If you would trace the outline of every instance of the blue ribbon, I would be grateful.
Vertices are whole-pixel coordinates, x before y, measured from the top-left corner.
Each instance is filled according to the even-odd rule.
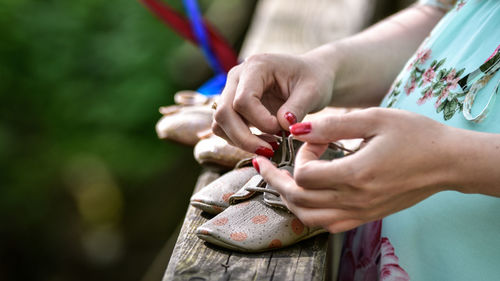
[[[212,50],[209,37],[207,33],[199,7],[196,0],[182,0],[194,34],[200,44],[202,52],[213,70],[215,71],[215,76],[203,84],[197,91],[204,95],[210,96],[220,94],[225,86],[227,75],[218,59]]]
[[[203,19],[196,0],[183,0],[183,2],[185,9],[193,30],[193,32],[201,47],[203,53],[212,68],[217,74],[224,73],[224,71],[220,63],[212,50],[209,38],[204,24]]]

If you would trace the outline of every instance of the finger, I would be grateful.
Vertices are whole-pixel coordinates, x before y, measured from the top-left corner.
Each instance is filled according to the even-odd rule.
[[[309,226],[327,226],[333,224],[337,222],[348,220],[357,219],[356,211],[337,209],[328,208],[324,209],[313,209],[307,208],[295,207],[292,211],[303,223]]]
[[[328,225],[324,226],[323,227],[331,233],[338,233],[348,231],[368,222],[360,219],[347,219],[349,220],[344,220],[338,221]]]
[[[351,195],[349,191],[336,189],[305,189],[299,186],[297,186],[288,189],[283,195],[287,201],[293,204],[298,207],[307,208],[322,208],[351,209],[356,209],[348,204],[351,202],[347,200]]]
[[[310,122],[299,123],[291,126],[290,129],[292,134],[298,139],[305,142],[320,143],[328,143],[342,139],[365,138],[371,137],[375,134],[382,109],[367,109],[340,115],[329,115],[322,118],[318,118]]]
[[[212,125],[212,132],[216,135],[222,138],[227,141],[230,145],[234,146],[234,145],[231,140],[225,133],[224,131],[217,123],[213,122]]]
[[[289,126],[301,121],[307,113],[320,109],[318,105],[322,102],[310,97],[316,95],[317,88],[313,85],[309,83],[298,83],[295,87],[286,101],[279,109],[276,116],[277,116],[280,126],[286,130],[288,130]]]
[[[266,81],[273,75],[268,72],[268,68],[257,65],[251,65],[241,73],[238,85],[236,91],[233,106],[236,112],[243,116],[246,120],[259,129],[264,132],[272,134],[280,130],[277,118],[264,106],[261,99],[270,81]]]
[[[268,134],[261,134],[256,136],[258,137],[265,141],[271,145],[274,151],[276,151],[279,147],[279,145],[276,136]]]
[[[232,102],[234,98],[235,92],[239,79],[240,67],[234,67],[228,75],[228,80],[219,100],[219,104],[214,115],[214,119],[216,123],[223,131],[228,140],[233,144],[247,151],[268,157],[272,157],[274,153],[271,145],[251,133],[250,129],[241,116],[234,111]]]
[[[295,182],[300,186],[306,189],[328,189],[337,188],[344,186],[344,190],[351,183],[356,171],[357,160],[358,159],[352,156],[335,159],[331,161],[322,160],[318,160],[325,149],[325,145],[306,143],[301,146],[298,152],[295,159],[294,176]]]
[[[285,194],[289,190],[295,186],[295,183],[292,177],[288,171],[280,169],[276,167],[268,160],[262,157],[256,157],[253,162],[254,166],[257,165],[256,169],[258,170],[260,174],[267,183],[275,189],[281,194]]]

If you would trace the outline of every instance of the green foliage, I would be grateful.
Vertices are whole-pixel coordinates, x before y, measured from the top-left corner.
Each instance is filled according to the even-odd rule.
[[[141,209],[136,199],[138,190],[151,189],[157,196],[144,195],[145,205],[157,202],[174,188],[192,187],[197,172],[190,149],[158,141],[153,126],[159,118],[158,107],[172,103],[172,96],[179,88],[169,81],[165,65],[174,49],[183,41],[157,20],[138,1],[96,0],[77,1],[55,0],[1,0],[0,8],[0,221],[4,222],[0,231],[0,261],[0,279],[11,277],[20,280],[80,280],[137,280],[151,259],[139,262],[134,273],[124,272],[119,279],[111,273],[94,276],[90,279],[74,268],[86,263],[80,252],[81,233],[94,227],[81,218],[77,188],[85,185],[85,178],[95,179],[89,183],[107,184],[111,194],[120,193],[115,199],[122,200],[123,216],[133,218],[125,223],[121,220],[108,222],[120,231],[134,228],[134,218],[144,224],[144,218],[134,217],[134,212]],[[147,212],[158,214],[163,221],[182,215],[190,189],[178,192],[180,197],[162,202],[162,209]],[[104,181],[93,174],[94,169],[81,170],[83,184],[79,183],[67,167],[78,166],[80,159],[93,159],[102,166]],[[127,235],[145,237],[133,232],[124,235],[126,250],[129,243],[148,248],[147,240],[144,244],[127,240]],[[169,226],[160,226],[163,235],[174,229],[176,222],[162,221]],[[69,266],[65,269],[52,269],[52,265]],[[178,201],[172,208],[166,202]],[[170,1],[178,8],[180,1]],[[132,262],[122,257],[121,262]],[[60,264],[69,255],[70,260]]]

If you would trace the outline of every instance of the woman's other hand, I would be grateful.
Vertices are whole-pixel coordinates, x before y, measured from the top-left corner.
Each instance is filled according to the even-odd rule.
[[[279,191],[290,210],[306,224],[323,226],[331,232],[341,232],[370,221],[376,220],[413,205],[437,192],[451,186],[456,164],[453,160],[462,140],[456,138],[457,129],[451,128],[423,116],[399,110],[371,108],[338,116],[330,116],[310,122],[297,124],[291,127],[291,132],[300,140],[306,142],[299,151],[296,158],[293,177],[275,167],[267,160],[260,157],[256,160],[263,178]],[[330,161],[317,160],[330,142],[350,138],[364,138],[364,146],[352,155]]]

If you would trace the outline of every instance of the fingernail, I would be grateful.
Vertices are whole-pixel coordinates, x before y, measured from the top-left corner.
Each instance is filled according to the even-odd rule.
[[[289,127],[290,131],[293,135],[301,135],[310,133],[312,129],[311,124],[310,122],[304,122],[302,123],[298,123],[293,125]]]
[[[279,147],[278,143],[275,141],[271,141],[273,142],[268,142],[272,147],[274,151],[278,149]]]
[[[297,118],[296,117],[293,113],[290,112],[286,112],[284,116],[285,118],[289,123],[291,125],[295,124],[297,122]]]
[[[273,156],[274,155],[274,151],[273,150],[266,147],[258,147],[256,151],[255,152],[256,154],[269,158]]]
[[[260,173],[260,168],[256,158],[253,158],[252,160],[252,164],[254,168],[255,168],[258,173]]]
[[[282,137],[282,133],[284,132],[286,137],[288,137],[290,134],[290,132],[281,130],[280,131],[274,134],[275,135],[281,137]]]

